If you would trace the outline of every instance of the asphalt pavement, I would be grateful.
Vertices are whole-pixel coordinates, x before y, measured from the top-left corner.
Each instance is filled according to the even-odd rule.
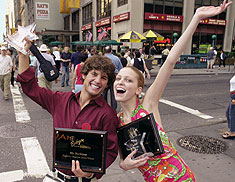
[[[235,167],[235,140],[228,140],[222,139],[221,135],[227,130],[227,123],[224,117],[224,120],[219,119],[209,123],[205,123],[198,127],[194,127],[180,130],[172,131],[167,132],[168,136],[174,144],[179,153],[195,174],[198,182],[231,182],[235,181],[235,175],[234,171]],[[188,136],[193,136],[199,143],[214,140],[220,144],[222,144],[218,142],[222,141],[225,146],[225,151],[221,152],[224,149],[220,147],[221,151],[217,149],[217,154],[200,153],[196,150],[193,152],[179,146],[177,139]],[[137,170],[123,171],[118,170],[118,161],[116,160],[114,164],[107,170],[107,175],[104,176],[101,181],[107,182],[110,181],[121,181],[125,182],[132,181],[144,181],[140,174]],[[230,66],[222,67],[219,70],[217,65],[213,68],[213,72],[207,72],[206,68],[196,69],[174,69],[172,76],[195,75],[213,75],[228,74],[235,73],[234,67]],[[150,71],[151,76],[155,77],[161,68],[157,65],[153,65]],[[212,149],[210,146],[207,148]],[[212,152],[209,149],[208,152]]]
[[[205,123],[200,126],[178,130],[174,130],[167,132],[168,135],[172,142],[173,142],[179,153],[195,174],[197,181],[202,182],[230,182],[234,181],[235,177],[234,168],[235,170],[235,140],[225,140],[221,138],[222,133],[227,130],[227,124],[225,120],[215,120],[211,123]],[[196,136],[200,136],[205,138],[207,137],[224,142],[226,146],[226,150],[224,152],[216,154],[212,154],[193,152],[185,149],[179,146],[177,139],[191,135]],[[119,156],[116,161],[107,169],[106,173],[100,181],[104,182],[108,182],[112,181],[117,182],[139,182],[144,181],[143,178],[138,170],[134,170],[124,171],[119,168]],[[213,72],[207,72],[206,69],[174,69],[172,76],[185,75],[202,75],[225,74],[230,74],[235,72],[233,66],[220,69],[220,71],[217,66],[213,70]],[[69,91],[71,87],[61,87],[60,82],[56,84],[53,83],[53,90]],[[150,72],[152,77],[156,76],[160,68],[158,65],[153,65],[153,66]]]

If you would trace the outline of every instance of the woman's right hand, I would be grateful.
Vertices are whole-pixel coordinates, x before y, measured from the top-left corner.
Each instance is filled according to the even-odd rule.
[[[150,157],[143,157],[145,156],[138,158],[140,159],[134,159],[133,161],[132,157],[136,154],[137,150],[135,150],[129,154],[125,159],[126,160],[121,159],[120,162],[120,168],[122,168],[124,170],[128,170],[136,168],[141,166],[145,164],[149,158]]]

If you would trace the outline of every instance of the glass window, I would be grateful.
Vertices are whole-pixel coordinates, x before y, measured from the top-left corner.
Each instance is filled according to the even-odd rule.
[[[79,30],[79,10],[78,10],[73,13],[72,14],[72,30]]]
[[[69,22],[70,16],[69,15],[65,17],[64,18],[64,30],[70,30],[70,23]]]
[[[97,0],[97,20],[107,17],[110,17],[111,15],[111,4],[112,0]]]
[[[150,2],[151,1],[146,1],[145,5],[145,12],[150,12],[162,14],[169,14],[182,15],[183,9],[183,0],[153,0]],[[152,3],[152,4],[149,3],[153,2]]]
[[[92,22],[92,3],[89,4],[82,8],[82,24],[84,25]]]
[[[118,0],[118,7],[123,5],[128,4],[128,0]]]

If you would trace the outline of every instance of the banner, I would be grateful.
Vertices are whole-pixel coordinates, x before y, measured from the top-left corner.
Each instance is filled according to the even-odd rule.
[[[71,13],[70,12],[70,8],[68,6],[68,0],[60,0],[60,13],[67,14]]]
[[[68,0],[68,7],[71,8],[80,8],[80,0]]]

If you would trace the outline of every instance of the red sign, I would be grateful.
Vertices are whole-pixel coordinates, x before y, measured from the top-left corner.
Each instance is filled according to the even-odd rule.
[[[170,44],[171,40],[168,38],[165,39],[161,41],[154,41],[154,43],[166,43]]]
[[[109,17],[110,18],[106,18],[96,22],[96,27],[99,27],[104,25],[111,24],[111,18]]]
[[[145,13],[145,19],[147,20],[151,20],[166,21],[181,22],[183,22],[183,16],[181,15],[175,15],[163,14],[149,13]]]
[[[201,24],[205,24],[216,25],[221,25],[225,26],[226,24],[226,20],[213,19],[207,18],[208,19],[204,19],[200,21]]]
[[[114,16],[113,18],[113,22],[116,23],[122,21],[131,19],[130,18],[130,12],[128,12],[118,15]]]
[[[81,28],[82,31],[92,29],[92,24],[85,24],[87,25],[83,25]]]

